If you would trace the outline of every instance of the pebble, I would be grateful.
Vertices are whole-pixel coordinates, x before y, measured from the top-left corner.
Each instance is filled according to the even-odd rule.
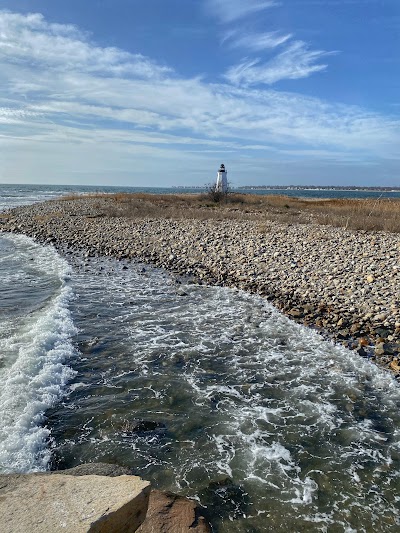
[[[348,346],[369,355],[369,347],[375,347],[370,358],[397,373],[397,362],[400,352],[400,235],[392,233],[356,231],[312,223],[306,224],[269,222],[265,232],[265,221],[232,219],[190,219],[189,211],[186,219],[154,218],[125,218],[106,215],[111,198],[94,198],[82,197],[74,200],[55,200],[14,209],[2,218],[1,231],[23,233],[42,243],[50,242],[63,252],[78,250],[84,253],[87,259],[99,255],[150,263],[199,282],[239,288],[262,295],[294,320],[320,329],[322,333],[341,343],[345,340]]]

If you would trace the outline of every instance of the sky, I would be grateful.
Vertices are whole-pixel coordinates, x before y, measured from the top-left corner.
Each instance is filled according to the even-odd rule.
[[[200,186],[213,182],[220,164],[225,164],[231,186],[260,185],[333,185],[400,186],[400,0],[0,0],[0,183],[22,183],[108,185],[143,187]]]

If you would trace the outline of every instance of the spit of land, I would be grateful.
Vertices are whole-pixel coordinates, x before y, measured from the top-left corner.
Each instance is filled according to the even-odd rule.
[[[27,234],[39,242],[52,244],[65,254],[84,250],[87,258],[102,255],[154,264],[195,282],[234,287],[262,295],[290,317],[355,350],[362,356],[387,367],[398,376],[400,371],[400,202],[395,200],[331,200],[309,201],[281,196],[231,195],[216,203],[206,195],[194,195],[99,194],[87,196],[69,197],[17,208],[0,215],[1,231]]]

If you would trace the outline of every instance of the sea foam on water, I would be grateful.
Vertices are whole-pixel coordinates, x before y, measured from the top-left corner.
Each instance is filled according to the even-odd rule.
[[[128,263],[125,271],[116,260],[84,260],[71,270],[52,248],[44,248],[23,237],[0,236],[0,358],[0,464],[3,471],[33,471],[47,468],[51,453],[65,466],[87,461],[106,460],[128,465],[162,488],[180,491],[207,504],[221,532],[276,531],[399,531],[398,510],[400,486],[400,394],[397,382],[386,372],[345,349],[328,343],[311,331],[289,321],[262,299],[236,290],[188,285],[179,295],[173,278],[157,270]],[[135,431],[137,420],[149,421],[148,430]],[[80,352],[75,351],[72,340],[79,342]]]
[[[5,472],[28,472],[46,469],[49,460],[48,439],[50,432],[43,424],[45,411],[59,400],[66,383],[75,374],[66,363],[75,354],[71,339],[76,332],[68,307],[73,292],[65,281],[68,275],[68,265],[53,249],[37,245],[30,239],[19,236],[1,236],[0,241],[0,278],[1,309],[0,350],[2,365],[0,369],[0,471]],[[18,285],[10,284],[10,275]]]
[[[79,298],[70,302],[82,353],[74,363],[77,375],[69,393],[53,419],[57,456],[65,467],[89,459],[101,461],[113,456],[162,488],[177,491],[198,499],[209,508],[222,532],[275,531],[328,531],[331,526],[339,530],[388,531],[399,526],[396,495],[399,488],[399,388],[392,376],[344,348],[325,341],[314,332],[288,320],[262,298],[226,288],[176,284],[173,278],[159,270],[109,259],[78,259],[74,268],[73,287]]]

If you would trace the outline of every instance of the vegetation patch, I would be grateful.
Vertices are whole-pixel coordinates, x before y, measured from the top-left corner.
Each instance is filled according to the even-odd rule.
[[[182,219],[217,220],[225,219],[232,220],[255,220],[260,222],[260,232],[264,222],[271,220],[282,223],[313,223],[347,228],[356,230],[400,232],[400,200],[382,197],[371,199],[309,199],[278,195],[253,195],[238,193],[230,193],[225,196],[223,201],[215,202],[207,192],[202,194],[172,194],[157,195],[142,193],[93,194],[88,196],[97,199],[96,208],[106,216],[129,218],[162,218],[182,220]],[[62,198],[66,201],[82,201],[87,196],[70,196]]]

